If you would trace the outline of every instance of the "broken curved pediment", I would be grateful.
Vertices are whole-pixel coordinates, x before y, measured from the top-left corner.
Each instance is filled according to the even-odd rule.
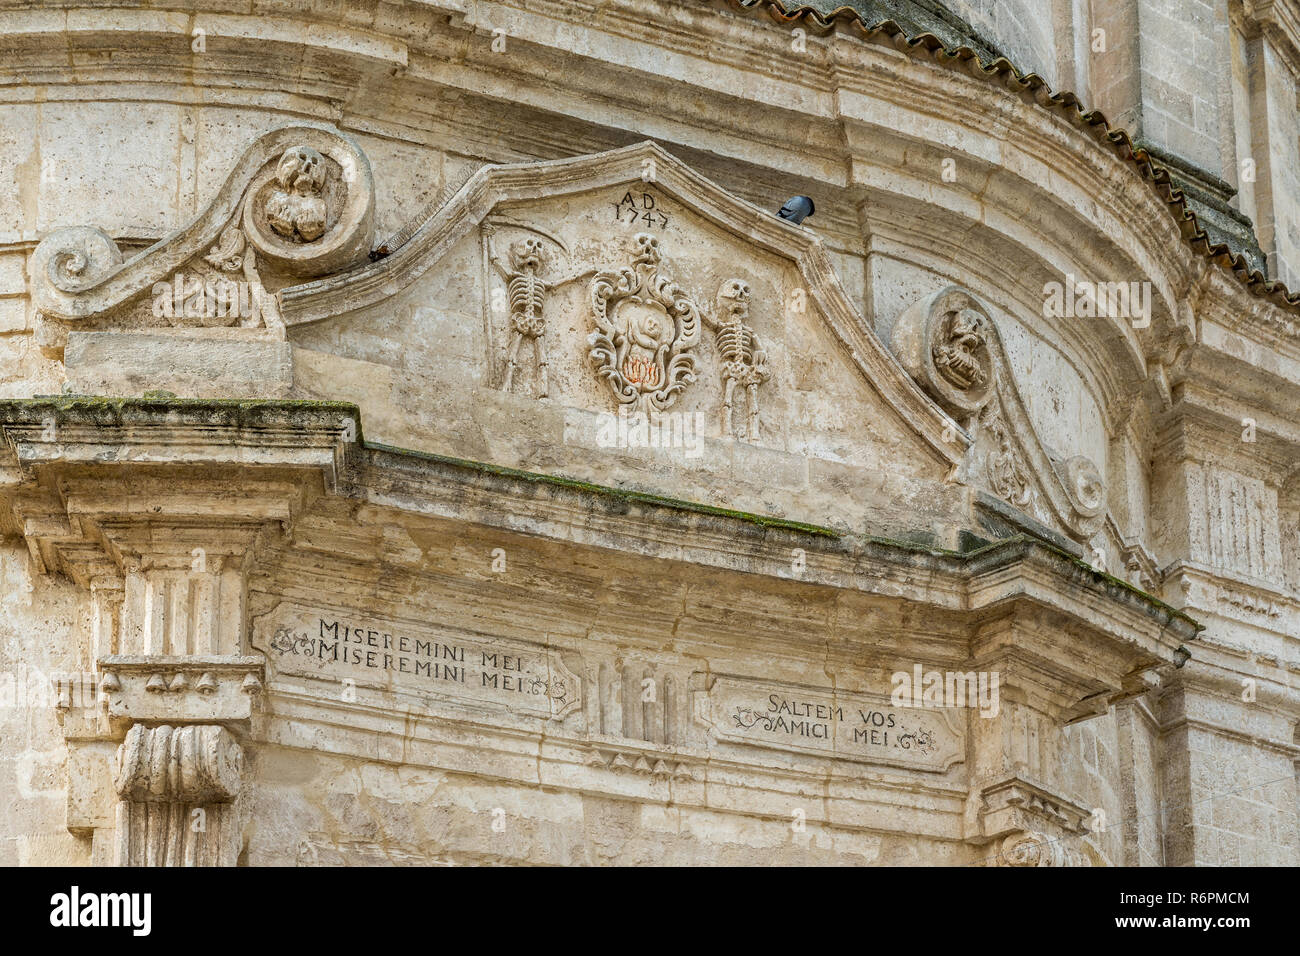
[[[33,303],[41,317],[43,348],[58,351],[70,330],[230,326],[279,328],[280,323],[275,291],[290,283],[347,268],[366,258],[373,240],[374,187],[368,159],[353,139],[325,125],[300,123],[274,128],[250,144],[208,206],[188,225],[126,260],[114,239],[95,227],[77,226],[55,231],[37,246],[31,261]]]
[[[824,388],[835,419],[874,423],[894,441],[915,444],[922,458],[949,466],[960,458],[962,443],[943,440],[947,417],[906,375],[853,304],[818,237],[730,194],[648,140],[630,147],[562,160],[482,167],[402,246],[374,264],[284,290],[280,299],[291,338],[310,349],[367,361],[398,342],[404,376],[443,379],[454,373],[464,384],[606,414],[619,412],[705,414],[709,437],[789,446],[797,420],[789,405],[799,393]]]
[[[1099,468],[1081,454],[1060,460],[1040,440],[1018,389],[997,326],[986,307],[968,293],[952,285],[914,303],[896,322],[891,343],[900,361],[927,392],[976,438],[965,462],[965,480],[1079,542],[1086,542],[1103,527],[1107,512],[1106,484]]]

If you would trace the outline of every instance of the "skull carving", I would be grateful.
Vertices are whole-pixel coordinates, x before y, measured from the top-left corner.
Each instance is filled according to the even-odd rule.
[[[543,249],[541,240],[531,237],[527,237],[512,244],[510,248],[511,264],[516,273],[521,273],[530,270],[534,272],[540,271],[542,263]]]
[[[300,146],[288,148],[282,155],[277,168],[276,181],[278,185],[266,202],[266,218],[275,232],[287,238],[310,242],[320,238],[326,228],[326,206],[321,194],[325,183],[326,167],[322,155],[312,147]]]
[[[640,233],[635,238],[637,247],[633,260],[634,264],[658,264],[661,260],[661,254],[659,248],[659,241],[656,236],[646,233]]]

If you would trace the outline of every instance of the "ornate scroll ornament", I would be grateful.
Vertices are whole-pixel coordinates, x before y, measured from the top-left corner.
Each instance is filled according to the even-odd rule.
[[[253,180],[245,194],[242,225],[249,242],[267,261],[290,275],[313,276],[340,269],[366,257],[373,234],[373,187],[365,157],[342,138],[304,137],[283,150],[274,164],[267,164]]]
[[[175,327],[213,327],[230,326],[282,328],[277,302],[265,289],[256,265],[256,254],[238,225],[233,222],[223,230],[219,239],[201,259],[196,259],[165,282],[155,283],[153,313]]]
[[[695,380],[695,350],[701,336],[701,314],[698,305],[680,287],[661,271],[661,255],[656,236],[642,232],[635,237],[636,249],[631,266],[616,271],[596,273],[590,288],[596,329],[588,338],[589,356],[599,375],[608,381],[619,404],[637,404],[643,411],[661,411],[671,406],[685,386]]]
[[[94,320],[127,312],[160,283],[171,282],[179,275],[197,279],[207,297],[206,277],[242,275],[266,300],[271,298],[261,286],[268,269],[277,274],[276,287],[295,277],[313,277],[339,271],[366,260],[373,235],[374,188],[368,160],[354,140],[323,124],[299,123],[272,129],[249,146],[213,200],[191,223],[126,261],[113,239],[97,228],[81,226],[61,229],[41,240],[30,261],[33,303],[44,321],[52,320],[69,325],[93,325]]]
[[[956,287],[947,287],[920,299],[898,316],[890,339],[897,358],[923,389],[966,430],[982,432],[977,453],[970,454],[964,470],[966,479],[982,484],[991,494],[1019,508],[1032,510],[1033,519],[1053,525],[1080,543],[1090,541],[1106,521],[1107,503],[1106,486],[1100,470],[1084,456],[1059,461],[1043,443],[1020,391],[997,326],[989,312],[974,296]]]
[[[759,433],[757,388],[769,377],[766,353],[753,329],[747,324],[751,292],[748,283],[734,277],[723,282],[717,294],[718,317],[709,320],[723,364],[722,375],[724,386],[722,430],[723,437],[730,437],[732,433],[734,391],[738,385],[745,390],[747,403],[746,436],[751,443],[758,441]]]
[[[1020,462],[1011,436],[1000,417],[996,413],[988,417],[986,425],[995,445],[994,449],[989,452],[986,465],[988,480],[995,493],[1005,500],[1022,508],[1029,504],[1032,497],[1032,488],[1026,471]]]

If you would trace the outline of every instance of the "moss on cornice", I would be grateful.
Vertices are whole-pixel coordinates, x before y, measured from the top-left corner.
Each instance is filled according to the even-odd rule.
[[[360,408],[351,402],[283,399],[195,399],[157,393],[139,398],[68,395],[0,400],[0,432],[7,425],[41,425],[53,418],[56,426],[78,424],[119,425],[134,417],[136,426],[175,425],[179,413],[184,424],[258,427],[269,423],[292,425],[295,417],[310,416],[339,416],[327,425],[338,428],[348,421],[354,422],[357,443],[367,451],[503,479],[560,489],[603,500],[654,507],[741,523],[747,526],[808,536],[826,543],[843,554],[859,553],[877,548],[960,569],[977,570],[1005,565],[1037,553],[1085,574],[1104,589],[1126,595],[1143,606],[1147,613],[1164,617],[1167,623],[1179,622],[1194,635],[1205,628],[1188,615],[1123,580],[1099,570],[1043,539],[1022,533],[982,544],[964,551],[939,548],[925,542],[933,536],[923,529],[901,538],[842,533],[826,527],[576,479],[365,441],[362,437]]]
[[[40,424],[52,416],[56,424],[70,425],[85,421],[93,424],[122,423],[134,416],[147,420],[151,414],[189,415],[195,423],[250,427],[266,423],[273,418],[290,419],[296,414],[336,414],[354,422],[357,439],[362,440],[360,408],[354,403],[324,400],[179,398],[164,392],[150,392],[141,397],[119,397],[76,395],[54,395],[23,399],[0,399],[0,425],[21,423]]]
[[[562,488],[633,504],[642,504],[669,508],[675,510],[736,520],[761,527],[796,532],[822,538],[838,539],[842,537],[840,533],[826,527],[719,507],[650,493],[601,485],[592,482],[424,452],[368,441],[364,446],[368,449],[500,477]]]

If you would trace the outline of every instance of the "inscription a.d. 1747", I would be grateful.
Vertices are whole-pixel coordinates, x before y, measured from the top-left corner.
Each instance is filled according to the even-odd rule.
[[[365,620],[343,619],[331,614],[282,605],[266,630],[272,633],[267,641],[277,672],[355,680],[358,685],[378,685],[469,702],[504,705],[511,712],[561,718],[580,704],[580,681],[559,659],[558,654],[544,646],[506,639],[469,639],[375,619]]]

